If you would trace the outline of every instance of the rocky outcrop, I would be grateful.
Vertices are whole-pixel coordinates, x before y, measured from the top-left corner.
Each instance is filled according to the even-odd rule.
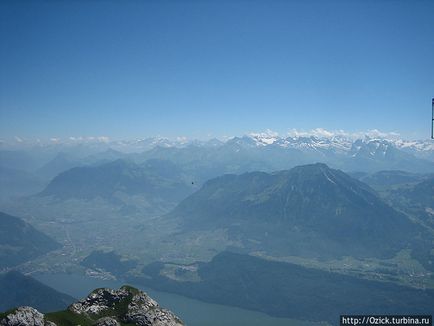
[[[179,318],[169,311],[160,307],[156,301],[143,292],[131,287],[124,286],[117,290],[104,288],[93,291],[88,297],[73,304],[68,309],[75,314],[85,315],[94,320],[94,316],[113,314],[110,319],[104,318],[98,319],[97,323],[102,323],[99,325],[116,325],[115,322],[119,322],[132,323],[141,326],[172,326],[185,325]]]
[[[29,325],[40,326],[56,326],[55,324],[49,321],[45,320],[44,315],[32,307],[28,307],[20,307],[16,309],[10,313],[0,320],[0,326],[25,326]]]
[[[140,293],[135,294],[132,299],[128,306],[128,311],[125,316],[125,321],[129,323],[133,323],[137,325],[144,326],[167,326],[174,326],[183,325],[182,321],[172,313],[166,309],[162,309],[153,299],[143,292],[138,292]]]
[[[78,314],[97,315],[105,312],[109,310],[109,309],[113,309],[124,301],[128,299],[131,294],[127,287],[123,287],[118,290],[115,290],[106,288],[96,289],[85,298],[76,303],[73,303],[68,309],[74,313]]]
[[[57,313],[51,313],[45,316],[32,307],[21,307],[0,319],[0,326],[57,326],[69,325],[72,319],[80,320],[80,325],[85,326],[119,326],[123,323],[132,324],[142,326],[183,326],[184,324],[180,319],[171,312],[160,307],[158,303],[143,292],[131,287],[124,286],[117,290],[103,288],[95,290],[85,298],[69,306],[68,310]],[[48,320],[56,320],[56,324]]]

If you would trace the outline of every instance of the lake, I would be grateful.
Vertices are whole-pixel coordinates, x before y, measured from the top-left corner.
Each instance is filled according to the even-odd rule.
[[[301,326],[320,325],[317,323],[304,322],[283,318],[279,318],[271,317],[263,313],[223,305],[207,303],[175,294],[157,291],[133,284],[131,284],[147,293],[158,302],[161,306],[170,310],[180,317],[188,326],[265,326]],[[41,274],[43,275],[31,275],[41,282],[59,291],[70,295],[76,298],[82,298],[86,296],[93,290],[101,287],[118,288],[123,284],[117,281],[103,280],[82,275],[70,274]]]

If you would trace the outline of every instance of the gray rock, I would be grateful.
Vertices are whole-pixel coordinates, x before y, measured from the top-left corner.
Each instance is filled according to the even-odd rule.
[[[45,321],[44,315],[35,309],[31,307],[20,307],[0,320],[0,325],[3,326],[55,326],[57,325],[49,321]]]
[[[69,310],[75,313],[80,314],[98,314],[104,311],[112,308],[116,305],[121,301],[125,299],[130,295],[129,291],[124,288],[120,288],[119,290],[116,290],[105,288],[94,290],[87,298],[83,299],[76,303],[73,303],[69,308]]]
[[[95,322],[95,326],[120,326],[120,323],[115,319],[111,317],[104,317],[99,319]]]
[[[128,306],[128,311],[125,318],[127,322],[135,323],[140,326],[179,326],[184,325],[182,321],[179,318],[169,311],[160,307],[157,302],[152,299],[145,293],[140,291],[139,294],[134,295],[131,302]]]
[[[58,326],[53,322],[49,321],[45,320],[45,326]]]

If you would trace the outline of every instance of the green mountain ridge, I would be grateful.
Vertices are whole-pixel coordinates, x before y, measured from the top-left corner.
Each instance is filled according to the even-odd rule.
[[[372,188],[340,171],[319,163],[295,167],[294,169],[272,173],[255,172],[238,175],[226,175],[210,180],[198,191],[181,202],[166,218],[178,221],[182,230],[209,230],[219,228],[227,229],[232,239],[242,242],[243,246],[251,251],[264,250],[274,255],[291,255],[310,256],[322,258],[346,256],[365,257],[390,257],[400,250],[409,247],[412,242],[421,237],[425,230],[411,221],[403,214],[396,211],[380,199]]]

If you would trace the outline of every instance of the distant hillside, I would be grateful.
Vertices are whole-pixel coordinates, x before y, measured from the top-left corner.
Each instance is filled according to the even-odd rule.
[[[0,274],[0,311],[5,311],[20,306],[31,306],[43,312],[47,312],[64,309],[76,299],[59,292],[47,286],[32,278],[15,271],[12,271],[4,274]]]
[[[122,202],[122,196],[142,196],[147,200],[151,202],[177,202],[184,198],[192,192],[194,188],[191,182],[187,182],[181,172],[174,164],[167,161],[156,160],[152,161],[147,161],[139,165],[132,162],[121,160],[115,161],[96,166],[86,166],[73,168],[62,173],[55,177],[45,189],[41,192],[39,196],[52,196],[59,199],[77,198],[87,200],[97,198],[102,198],[116,202]]]
[[[387,170],[385,171],[380,171],[375,173],[363,175],[357,178],[361,181],[371,186],[376,188],[383,189],[388,187],[399,186],[420,182],[429,177],[425,174],[410,173],[410,172],[395,170]]]
[[[123,276],[127,272],[137,266],[137,262],[133,260],[123,260],[121,256],[113,252],[93,251],[91,254],[84,258],[80,264],[83,266],[94,269],[102,269],[111,273],[116,276]]]
[[[167,217],[180,223],[182,230],[210,230],[219,228],[227,229],[232,238],[242,242],[243,247],[253,250],[264,250],[274,255],[297,255],[329,258],[348,255],[359,257],[384,257],[391,256],[399,250],[408,247],[410,242],[419,236],[421,229],[404,215],[396,211],[382,201],[370,187],[338,170],[331,169],[324,164],[315,164],[296,167],[290,170],[269,174],[261,172],[256,172],[239,175],[226,175],[209,181],[198,191],[181,202]]]
[[[270,261],[246,255],[224,252],[214,257],[211,262],[201,263],[186,266],[160,263],[154,263],[144,268],[145,277],[133,279],[158,290],[172,292],[208,302],[235,306],[260,311],[275,316],[316,321],[327,321],[334,325],[339,324],[339,315],[344,314],[434,314],[434,290],[423,290],[400,286],[390,283],[359,279],[355,277],[303,267],[293,264]],[[188,281],[187,274],[196,274],[195,281]],[[175,280],[174,275],[180,278],[184,276],[185,280]]]
[[[16,265],[32,259],[51,251],[59,248],[62,246],[43,233],[37,230],[30,225],[19,218],[0,212],[0,268]]]
[[[424,177],[420,182],[408,184],[404,186],[390,189],[384,196],[394,206],[407,213],[419,221],[426,226],[428,226],[434,232],[434,176]],[[431,269],[434,270],[434,265],[433,263]],[[434,245],[434,240],[431,246],[432,248]]]
[[[414,204],[422,205],[425,208],[429,208],[434,211],[434,177],[431,177],[419,183],[408,189],[402,190],[398,192],[408,199]]]

